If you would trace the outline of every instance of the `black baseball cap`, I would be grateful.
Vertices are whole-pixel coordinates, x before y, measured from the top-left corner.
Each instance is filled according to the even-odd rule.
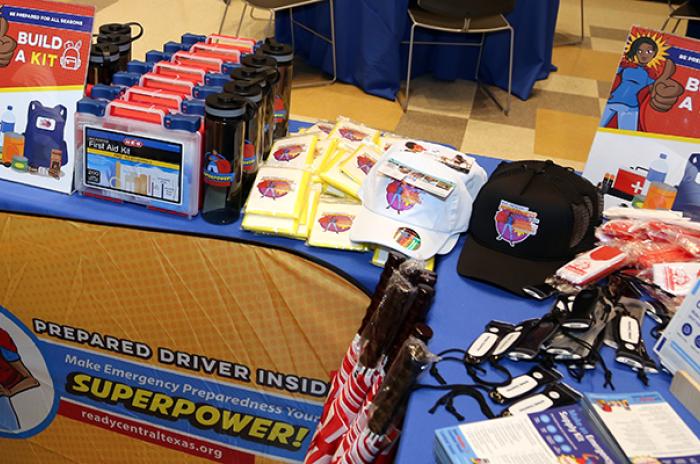
[[[461,275],[490,283],[520,295],[532,295],[528,288],[542,286],[547,278],[577,254],[592,248],[595,242],[594,231],[600,220],[603,202],[595,186],[572,170],[548,161],[532,161],[502,162],[480,191],[474,202],[468,237],[462,250],[458,264],[458,271]]]

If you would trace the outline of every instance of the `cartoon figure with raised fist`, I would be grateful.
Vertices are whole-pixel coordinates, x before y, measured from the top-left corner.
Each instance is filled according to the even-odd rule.
[[[7,67],[12,59],[17,44],[16,40],[9,36],[7,34],[9,27],[8,21],[4,18],[0,16],[0,67]],[[0,5],[0,15],[2,8]]]
[[[637,131],[641,130],[639,122],[640,107],[646,103],[654,110],[661,112],[669,111],[683,92],[683,86],[672,78],[676,69],[675,64],[669,59],[664,59],[659,49],[660,45],[658,38],[643,35],[633,39],[626,49],[624,60],[618,68],[609,99],[602,116],[601,127],[615,127],[615,122],[618,129]],[[657,73],[657,66],[661,68],[661,72]]]
[[[9,432],[16,432],[22,429],[20,423],[13,405],[11,398],[16,395],[25,391],[38,387],[40,384],[29,371],[22,361],[16,345],[8,333],[0,327],[0,431]]]

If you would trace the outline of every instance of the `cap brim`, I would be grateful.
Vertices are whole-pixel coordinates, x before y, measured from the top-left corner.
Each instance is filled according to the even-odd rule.
[[[534,261],[511,256],[488,248],[479,244],[469,235],[462,250],[457,267],[458,273],[463,276],[486,282],[495,285],[513,293],[524,296],[530,296],[523,291],[523,287],[542,285],[548,277],[570,260],[550,261]]]
[[[438,232],[411,225],[382,216],[366,209],[354,219],[350,237],[353,242],[358,242],[378,244],[397,251],[415,259],[427,260],[434,256],[451,239],[451,234]],[[402,229],[417,233],[419,240],[417,247],[415,241],[408,240],[404,242],[409,246],[402,246],[397,239],[397,232]]]

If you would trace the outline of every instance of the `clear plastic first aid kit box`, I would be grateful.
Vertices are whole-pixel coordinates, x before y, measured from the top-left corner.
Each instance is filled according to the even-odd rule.
[[[76,187],[82,194],[141,204],[153,209],[175,213],[190,217],[195,216],[199,208],[199,184],[198,180],[201,164],[201,117],[168,113],[162,110],[120,101],[109,102],[85,98],[79,102],[76,120]]]

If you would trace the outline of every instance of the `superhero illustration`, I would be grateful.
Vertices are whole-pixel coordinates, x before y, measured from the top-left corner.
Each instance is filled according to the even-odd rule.
[[[273,157],[278,161],[291,161],[299,156],[305,149],[304,145],[297,144],[292,145],[284,146],[278,149],[273,153]]]
[[[234,179],[231,163],[215,150],[205,155],[205,162],[203,179],[206,184],[217,186],[227,186],[231,185]]]
[[[638,33],[630,36],[626,45],[624,57],[618,68],[608,101],[601,119],[601,127],[609,127],[634,131],[646,131],[645,127],[640,122],[640,112],[647,107],[659,112],[668,112],[678,100],[684,91],[683,86],[672,78],[676,70],[674,62],[668,58],[666,52],[670,47],[658,33]]]
[[[352,226],[354,217],[349,215],[339,214],[325,214],[319,219],[319,223],[325,232],[333,232],[337,234],[349,231]]]
[[[375,160],[370,157],[363,155],[359,155],[356,160],[358,168],[365,174],[368,174],[371,169],[375,164]]]
[[[15,39],[7,35],[9,24],[6,18],[0,17],[0,67],[5,67],[9,65],[12,58],[17,47],[17,43]],[[0,16],[2,13],[2,6],[0,6]]]
[[[539,221],[536,213],[529,211],[527,208],[504,201],[501,201],[499,208],[494,218],[497,232],[497,240],[502,240],[508,243],[512,247],[537,233]]]
[[[38,387],[39,383],[28,370],[22,361],[15,343],[6,331],[0,328],[0,431],[9,432],[18,432],[21,428],[18,416],[12,402],[12,398],[17,395],[28,390]]]
[[[286,195],[292,191],[292,186],[290,182],[282,179],[265,179],[258,183],[257,188],[263,197],[270,198],[275,200]]]
[[[396,180],[388,184],[386,188],[386,199],[388,204],[387,209],[394,209],[399,214],[403,211],[409,210],[417,204],[421,204],[420,194],[420,190],[402,181]]]

